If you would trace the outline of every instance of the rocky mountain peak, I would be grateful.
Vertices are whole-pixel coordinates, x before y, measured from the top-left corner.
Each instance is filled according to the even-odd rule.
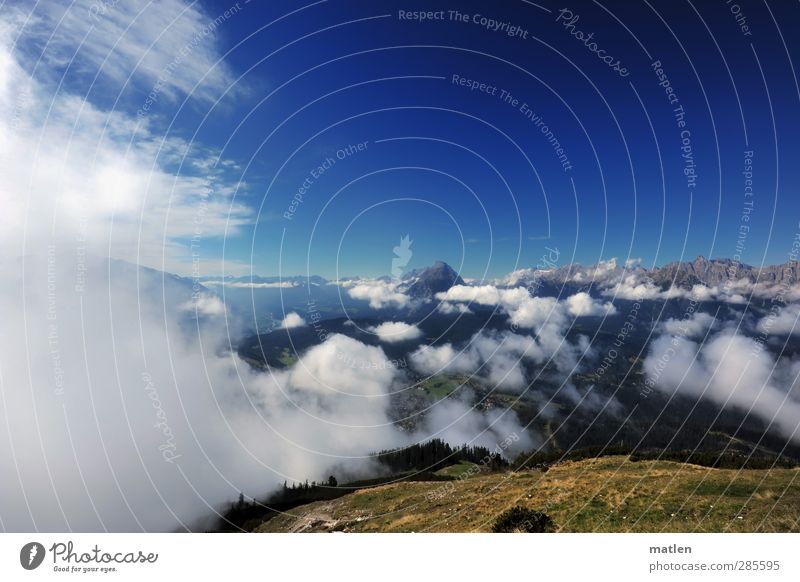
[[[428,267],[413,270],[407,273],[403,277],[403,291],[414,297],[420,298],[427,297],[432,297],[437,293],[444,292],[456,285],[465,285],[464,281],[456,271],[444,261],[438,260]]]

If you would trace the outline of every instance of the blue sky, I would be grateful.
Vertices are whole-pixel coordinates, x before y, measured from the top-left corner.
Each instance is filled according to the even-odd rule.
[[[163,47],[167,36],[190,38],[215,18],[219,23],[173,70],[146,112],[150,140],[181,140],[194,155],[211,152],[220,227],[202,232],[204,271],[262,274],[381,275],[389,272],[394,247],[406,233],[413,239],[411,269],[442,258],[470,277],[492,276],[535,265],[547,247],[560,249],[562,262],[635,257],[647,265],[703,256],[740,258],[751,264],[784,262],[800,219],[796,129],[791,126],[800,97],[790,62],[798,57],[797,38],[780,36],[772,15],[785,31],[797,26],[779,4],[747,14],[747,32],[724,4],[575,2],[562,14],[563,4],[521,2],[240,2],[238,6],[226,1],[175,5],[174,19],[157,19],[166,35],[155,35],[151,74],[131,54],[105,65],[91,51],[104,25],[64,32],[63,58],[35,70],[36,59],[57,49],[42,43],[46,36],[31,25],[13,49],[23,66],[53,94],[80,96],[100,112],[135,116],[152,92],[157,74],[186,42]],[[178,264],[191,265],[191,229],[167,227],[163,233]],[[166,151],[154,163],[180,176],[210,173],[209,166],[180,164]],[[599,59],[576,32],[593,33],[594,46],[626,68],[625,77]],[[686,181],[682,131],[686,131],[697,176],[694,187]],[[514,38],[481,25],[481,15],[520,29]],[[443,11],[443,19],[421,22],[399,17],[414,10]],[[652,65],[658,60],[679,102],[671,104]],[[752,151],[753,197],[745,198],[745,151]],[[190,220],[197,202],[188,197],[186,212],[166,215],[163,222]],[[107,2],[103,20],[118,18],[122,6]],[[454,82],[455,76],[487,85],[474,90]],[[237,210],[232,228],[225,228],[225,206]],[[684,108],[686,127],[678,127],[674,107]],[[450,18],[456,7],[468,21]],[[305,182],[301,203],[291,204]],[[560,161],[553,139],[564,149]]]

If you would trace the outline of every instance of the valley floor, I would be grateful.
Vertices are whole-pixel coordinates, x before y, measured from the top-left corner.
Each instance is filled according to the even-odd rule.
[[[402,482],[360,490],[335,500],[312,503],[265,521],[255,531],[262,532],[488,532],[499,514],[516,505],[545,512],[553,518],[558,532],[800,532],[800,469],[742,470],[717,469],[663,461],[630,461],[624,455],[557,464],[546,472],[535,470],[499,473],[480,473],[475,465],[458,465],[441,471],[459,478],[443,482]]]

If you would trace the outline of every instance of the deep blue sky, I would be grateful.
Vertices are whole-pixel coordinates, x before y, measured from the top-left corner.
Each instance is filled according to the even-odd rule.
[[[778,2],[769,3],[783,38],[764,5],[741,3],[751,34],[745,36],[725,2],[571,2],[565,5],[543,0],[537,6],[518,0],[497,2],[327,1],[297,12],[270,26],[265,25],[309,2],[250,2],[218,29],[217,40],[238,83],[219,103],[160,101],[158,114],[174,121],[170,132],[224,149],[224,156],[242,164],[245,187],[237,195],[258,212],[258,222],[235,236],[205,242],[229,259],[251,263],[254,274],[313,274],[376,275],[389,273],[393,248],[406,233],[413,238],[411,268],[443,258],[472,278],[535,265],[547,247],[560,249],[562,262],[638,257],[647,265],[697,256],[734,256],[744,203],[744,150],[753,150],[754,198],[742,260],[753,264],[784,262],[800,217],[797,153],[798,91],[789,58],[798,63],[797,14]],[[685,111],[698,176],[695,189],[687,188],[679,129],[666,95],[650,65],[659,59]],[[581,17],[574,29],[593,33],[597,46],[620,60],[630,75],[619,76],[555,19],[565,6]],[[338,161],[311,185],[290,221],[283,216],[310,171],[342,148],[367,141],[365,150]],[[470,17],[470,21],[400,22],[397,11],[457,9]],[[523,102],[540,115],[563,147],[572,169],[565,172],[546,137],[519,109]],[[527,39],[510,37],[470,22],[477,13],[527,29]],[[494,96],[452,84],[454,73],[499,88]],[[210,19],[230,7],[230,1],[201,2]],[[499,99],[503,88],[520,101],[516,107]]]

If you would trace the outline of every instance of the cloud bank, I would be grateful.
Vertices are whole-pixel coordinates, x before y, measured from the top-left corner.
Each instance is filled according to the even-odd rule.
[[[797,380],[800,369],[800,362],[789,358],[776,358],[764,350],[759,342],[727,329],[712,335],[704,344],[684,335],[663,334],[651,344],[644,366],[647,376],[646,385],[670,394],[679,393],[708,399],[723,407],[728,407],[754,415],[795,442],[800,442],[800,392]],[[689,330],[700,332],[699,327]]]
[[[369,306],[374,309],[395,308],[403,308],[411,306],[413,302],[410,296],[398,290],[398,283],[380,280],[364,280],[341,282],[342,286],[350,286],[348,293],[351,298],[359,300],[364,300],[369,302]]]
[[[337,475],[341,480],[373,474],[376,468],[369,453],[439,436],[459,445],[474,440],[487,444],[513,430],[524,444],[531,442],[513,416],[484,415],[465,404],[434,406],[414,434],[399,429],[390,416],[391,395],[410,384],[405,372],[390,361],[382,349],[336,333],[307,351],[288,371],[256,372],[231,349],[232,323],[218,298],[204,289],[196,291],[192,281],[116,261],[59,253],[53,252],[2,265],[5,273],[19,273],[0,283],[0,315],[5,325],[0,341],[1,392],[0,415],[11,438],[0,440],[0,472],[6,477],[0,505],[3,527],[10,531],[155,531],[211,527],[208,517],[243,492],[248,496],[260,496],[283,483]],[[84,272],[88,283],[77,288],[75,282],[79,272]]]

